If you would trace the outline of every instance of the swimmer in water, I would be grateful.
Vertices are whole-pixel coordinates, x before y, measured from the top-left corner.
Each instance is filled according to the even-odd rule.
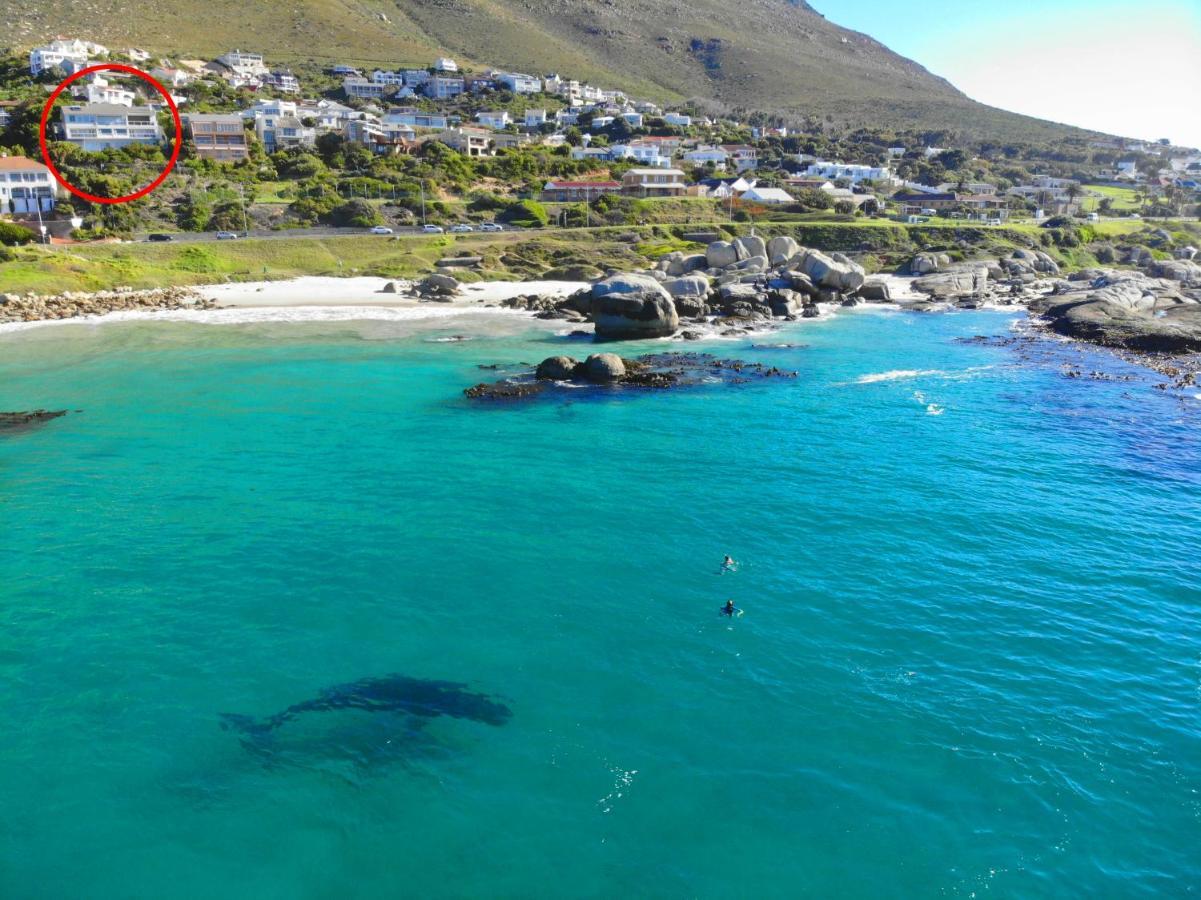
[[[730,556],[726,555],[723,560],[721,568],[722,573],[729,571],[736,571],[737,562]]]
[[[733,618],[738,611],[733,600],[729,600],[721,609],[721,614]]]

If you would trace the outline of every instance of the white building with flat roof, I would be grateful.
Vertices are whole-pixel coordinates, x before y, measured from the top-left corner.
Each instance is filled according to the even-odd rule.
[[[165,135],[158,123],[156,109],[149,107],[128,107],[112,104],[65,105],[62,109],[62,128],[64,139],[92,152],[138,144],[154,145],[165,142]]]

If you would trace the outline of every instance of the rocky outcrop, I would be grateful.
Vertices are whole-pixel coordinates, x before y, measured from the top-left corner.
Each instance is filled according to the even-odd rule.
[[[543,360],[536,369],[535,378],[541,381],[563,381],[572,379],[581,363],[569,356],[554,356]]]
[[[563,396],[569,386],[561,383],[570,380],[576,387],[590,385],[598,389],[627,388],[659,389],[706,386],[717,383],[740,384],[754,380],[796,377],[797,372],[788,372],[765,364],[718,358],[707,354],[679,353],[652,354],[635,359],[625,359],[615,354],[604,353],[591,356],[582,364],[576,366],[571,379],[543,379],[537,373],[561,370],[570,357],[553,357],[543,361],[534,373],[520,373],[498,382],[477,384],[463,392],[470,400],[515,401],[540,397]],[[581,396],[577,389],[570,396]]]
[[[867,279],[863,268],[841,254],[828,255],[816,250],[809,250],[793,261],[797,270],[808,277],[815,286],[841,292],[853,292],[858,290]]]
[[[724,241],[717,241],[708,245],[706,256],[709,267],[713,269],[724,269],[737,263],[740,258],[737,250],[734,245]]]
[[[660,283],[647,276],[634,274],[616,275],[597,283],[592,289],[591,313],[597,338],[603,340],[622,340],[664,337],[674,334],[679,326],[679,317],[671,296]]]
[[[0,324],[11,322],[54,320],[124,311],[181,310],[203,310],[217,308],[217,304],[206,299],[190,288],[172,287],[148,290],[119,289],[94,293],[70,292],[54,295],[0,293]]]
[[[944,253],[928,253],[915,256],[911,261],[908,268],[910,274],[918,277],[934,273],[949,266],[951,262],[950,256]]]
[[[1182,354],[1201,352],[1201,298],[1183,293],[1180,284],[1171,280],[1151,278],[1141,272],[1115,272],[1094,273],[1093,279],[1067,282],[1054,294],[1031,304],[1031,313],[1039,315],[1056,333],[1105,346],[1149,353]]]

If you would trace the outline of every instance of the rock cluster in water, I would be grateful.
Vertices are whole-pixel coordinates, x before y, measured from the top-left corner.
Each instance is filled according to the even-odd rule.
[[[98,315],[119,311],[147,310],[214,309],[218,304],[204,298],[194,290],[184,287],[167,287],[147,290],[121,288],[96,293],[70,292],[54,295],[0,293],[0,323],[62,319],[90,315]]]
[[[67,410],[51,410],[39,409],[30,411],[14,412],[0,412],[0,433],[24,430],[37,426],[66,415]]]
[[[545,359],[532,371],[524,371],[497,382],[479,384],[463,391],[468,398],[482,400],[520,400],[583,386],[619,388],[667,389],[711,383],[739,384],[758,379],[779,378],[795,378],[797,373],[758,363],[719,358],[709,354],[672,352],[646,355],[632,360],[610,353],[594,354],[581,362],[569,356],[556,356]]]

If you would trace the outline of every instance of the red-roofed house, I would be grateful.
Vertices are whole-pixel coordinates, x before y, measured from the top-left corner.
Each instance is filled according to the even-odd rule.
[[[611,181],[548,181],[542,191],[541,199],[545,202],[590,202],[605,194],[615,194],[620,192],[622,187],[621,182]]]

